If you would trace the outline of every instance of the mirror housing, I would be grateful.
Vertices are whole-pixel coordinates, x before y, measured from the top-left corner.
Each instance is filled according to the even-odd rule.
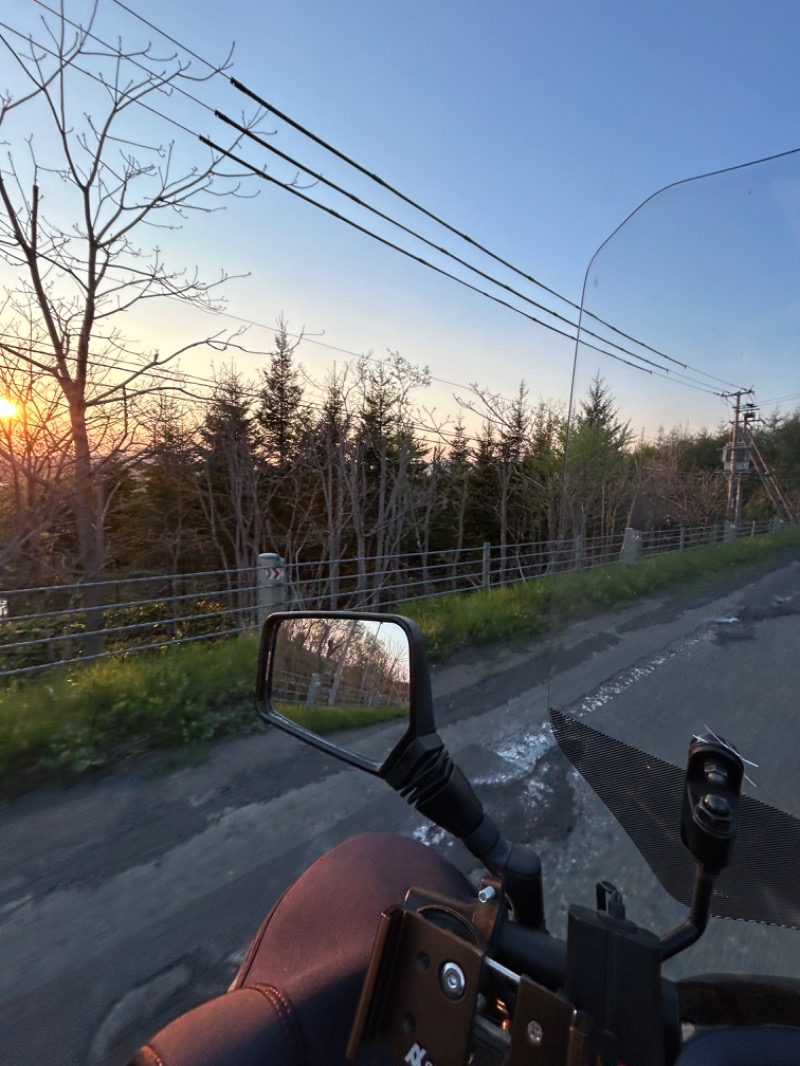
[[[413,742],[418,738],[436,734],[429,671],[424,639],[418,626],[410,619],[401,615],[359,612],[308,611],[304,612],[275,612],[268,617],[262,631],[256,682],[256,709],[263,720],[337,758],[369,773],[385,778]],[[378,633],[383,626],[393,626],[406,639],[408,654],[408,709],[407,724],[403,734],[380,761],[336,743],[310,728],[291,719],[276,706],[277,665],[279,666],[279,635],[285,636],[291,624],[307,622],[312,626],[315,621],[326,626],[339,622],[352,622],[351,633],[360,625],[364,630],[371,626]],[[309,676],[309,683],[317,680],[313,674]],[[339,660],[344,662],[345,648]]]

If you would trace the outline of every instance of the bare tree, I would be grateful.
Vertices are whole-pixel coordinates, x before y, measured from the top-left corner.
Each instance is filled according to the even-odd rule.
[[[95,584],[103,575],[105,563],[104,520],[108,502],[104,492],[104,470],[135,442],[137,403],[142,397],[167,386],[161,368],[191,347],[224,342],[220,334],[167,351],[141,351],[122,329],[133,308],[163,297],[214,308],[215,293],[225,274],[208,284],[194,272],[167,267],[158,243],[147,246],[146,236],[180,227],[189,214],[217,210],[219,196],[239,192],[238,177],[224,171],[221,157],[211,152],[202,164],[183,158],[182,148],[151,133],[154,117],[181,85],[202,81],[176,56],[161,59],[150,49],[106,45],[94,32],[97,2],[86,26],[73,25],[64,13],[41,22],[38,39],[0,34],[5,76],[17,75],[18,89],[0,92],[0,132],[8,149],[0,165],[0,257],[12,279],[6,287],[5,319],[0,346],[5,356],[57,390],[65,402],[63,420],[68,441],[70,498],[82,577],[87,583],[87,628],[102,627],[102,589]],[[95,93],[87,110],[86,91]]]
[[[63,401],[54,386],[45,393],[36,388],[35,375],[29,367],[0,364],[0,392],[16,407],[16,412],[0,420],[0,571],[13,577],[13,584],[43,584],[65,574],[53,570],[52,533],[66,510],[66,498],[60,487],[65,465],[64,422],[59,416]],[[50,533],[49,551],[45,542]]]

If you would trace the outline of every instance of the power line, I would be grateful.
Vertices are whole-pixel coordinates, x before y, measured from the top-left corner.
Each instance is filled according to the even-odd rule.
[[[551,316],[557,320],[562,322],[577,331],[579,328],[577,324],[564,316],[529,297],[508,285],[502,282],[476,267],[454,253],[430,240],[383,212],[362,200],[341,186],[331,181],[320,174],[316,173],[306,166],[270,144],[252,130],[235,121],[228,116],[201,100],[178,85],[170,82],[183,96],[210,112],[216,117],[227,124],[236,129],[240,136],[237,141],[241,139],[241,136],[246,136],[252,139],[261,146],[277,155],[279,157],[295,166],[314,177],[318,180],[359,205],[422,242],[426,245],[446,256],[493,284]],[[85,34],[91,39],[106,48],[113,49],[113,46],[96,35],[88,31],[64,15],[64,16],[48,5],[42,0],[34,0],[38,5],[57,17],[63,17],[67,23]],[[613,347],[639,361],[652,366],[660,366],[651,360],[622,346],[611,340],[593,332],[593,331],[583,328],[582,332]],[[185,132],[194,135],[189,128],[154,108],[146,104],[139,98],[135,100],[152,113],[172,123]],[[684,369],[689,369],[686,364],[674,358],[659,352],[644,345],[644,347],[670,362]],[[140,62],[133,57],[128,56],[126,59],[148,75],[152,75],[152,73],[146,65]],[[81,67],[76,62],[72,64],[80,72],[92,78],[102,84],[104,84],[102,80],[95,75]],[[462,237],[463,235],[432,215],[424,209],[415,204],[421,211],[442,224],[448,229]],[[222,73],[220,66],[214,66],[205,60],[200,60],[214,73]],[[195,55],[190,50],[172,39],[169,35],[162,34],[169,40],[176,45],[176,47],[182,48],[190,54]],[[530,316],[530,320],[539,325],[545,328],[552,328],[548,324],[533,316]],[[518,271],[517,272],[522,276],[558,296],[558,294],[525,275]],[[408,199],[379,179],[376,179],[383,185],[403,199]],[[6,28],[27,40],[29,39],[20,33],[0,22],[0,24]],[[471,244],[473,244],[482,251],[487,251],[469,238],[465,237]],[[604,351],[601,349],[596,348],[592,349],[614,358],[613,354]],[[157,32],[162,33],[157,27],[153,26],[146,20],[141,19]],[[489,294],[477,289],[473,289],[482,295],[492,298]],[[608,327],[618,334],[627,337],[627,334],[623,334],[618,330],[613,327]],[[454,280],[461,281],[456,276],[448,273],[446,275]],[[201,141],[209,146],[212,143],[200,137]],[[213,149],[229,155],[224,149],[215,148]],[[564,333],[561,334],[575,340],[574,336]],[[593,347],[587,342],[582,342],[587,347]],[[641,342],[635,341],[635,338],[629,338],[641,346]],[[336,154],[341,155],[334,149],[328,148]],[[47,49],[37,43],[37,47],[42,47],[46,52]],[[49,51],[50,55],[55,56],[55,52]],[[514,310],[517,310],[510,305],[504,304]],[[313,139],[317,139],[313,135],[308,134]],[[362,170],[357,164],[351,164]],[[282,183],[276,181],[276,184],[280,184],[286,186]],[[593,314],[588,317],[597,318]],[[268,107],[268,105],[264,104],[262,106]],[[240,87],[237,82],[236,87]],[[249,166],[249,164],[243,164],[242,165]],[[342,158],[348,158],[342,155]],[[261,171],[255,171],[257,174]],[[408,202],[413,203],[410,199]],[[404,251],[398,248],[397,250]],[[326,142],[319,142],[323,144]],[[342,218],[343,216],[336,216]],[[499,258],[495,256],[492,258]],[[199,59],[200,57],[194,56]]]
[[[572,341],[577,340],[576,336],[548,323],[501,298],[476,286],[363,226],[332,208],[306,195],[294,186],[280,181],[241,157],[223,148],[207,137],[199,135],[200,141],[218,153],[229,158],[238,165],[249,169],[254,175],[279,187],[395,251],[482,296],[522,316],[535,324]],[[634,354],[633,357],[658,369],[650,370],[631,361],[580,339],[582,347],[596,352],[641,372],[676,381],[684,386],[713,395],[720,395],[717,391],[709,388],[706,384],[657,364],[649,359]],[[703,371],[696,371],[706,376]]]
[[[391,248],[410,258],[451,279],[473,291],[521,315],[534,323],[552,331],[573,341],[576,339],[574,335],[559,329],[543,321],[536,316],[530,315],[506,301],[473,285],[461,278],[430,263],[422,258],[391,242],[356,223],[330,208],[309,197],[304,196],[297,189],[292,186],[279,181],[269,175],[265,174],[263,170],[258,169],[248,162],[236,156],[229,150],[222,148],[202,135],[199,138],[203,143],[221,155],[231,159],[247,169],[252,173],[281,187],[299,196],[307,202],[311,203],[340,220],[345,222],[365,234],[370,236]],[[656,376],[667,376],[699,391],[704,391],[713,394],[713,390],[708,389],[695,379],[691,378],[687,375],[683,375],[668,368],[660,366],[652,361],[635,353],[628,352],[628,349],[620,348],[623,351],[640,361],[658,368],[661,372]],[[528,300],[528,298],[481,271],[478,270],[458,257],[452,256],[459,262],[478,273],[492,283],[511,292],[525,300],[532,303],[536,306],[541,308],[551,315],[566,322],[574,328],[578,328],[566,319],[549,309],[533,301]],[[135,101],[155,115],[171,123],[190,135],[195,135],[189,128],[171,117],[164,114],[157,109],[145,104],[138,96]],[[644,371],[642,367],[616,356],[612,353],[583,341],[581,342],[583,346],[622,363],[645,372],[651,373],[651,371]],[[73,63],[76,69],[103,84],[103,80],[90,72],[81,67],[77,63]],[[686,369],[688,365],[679,362],[671,357],[657,353],[669,361]],[[234,124],[241,134],[250,135],[250,131],[241,126]],[[191,99],[207,108],[208,106],[190,94],[183,93]],[[91,35],[93,39],[98,41],[106,47],[112,48],[95,35]],[[205,60],[201,60],[214,71],[218,73],[219,69],[210,64]],[[53,13],[53,9],[50,8],[40,0],[35,1]],[[448,255],[453,254],[435,245],[431,245]],[[22,37],[22,34],[10,27],[5,27],[17,35]],[[37,44],[37,47],[41,47],[52,55],[56,55],[50,50]],[[706,377],[712,377],[701,370],[697,372]],[[137,63],[138,67],[139,66],[147,72],[148,68]],[[265,147],[272,148],[264,142],[260,141]],[[432,244],[425,239],[415,234],[420,239]],[[173,42],[179,47],[184,47],[177,42]],[[265,102],[261,102],[263,106],[269,106]],[[389,217],[381,213],[382,217],[389,218]],[[29,37],[25,37],[26,40],[33,40]],[[642,342],[634,341],[638,344],[642,345]],[[656,349],[648,349],[656,353]],[[621,331],[615,329],[615,332],[620,333]],[[160,32],[156,27],[151,27]],[[409,232],[413,232],[401,226]],[[596,333],[591,335],[597,337]],[[641,345],[646,348],[650,346]],[[168,39],[172,40],[167,34]],[[187,49],[192,55],[191,50]],[[388,220],[394,222],[394,220],[390,219]],[[613,344],[615,342],[606,342]],[[435,215],[430,217],[436,218]],[[350,195],[344,191],[346,195]],[[400,225],[398,222],[394,224]],[[628,336],[626,333],[622,335]],[[476,243],[471,241],[469,243]]]
[[[234,77],[225,75],[219,68],[134,10],[121,0],[113,0],[116,5],[182,50],[205,65],[214,74],[223,74],[233,87],[315,143],[453,234],[524,279],[578,311],[609,328],[618,335],[654,354],[723,384],[732,384],[695,368],[690,367],[614,326],[598,316],[498,255],[466,233],[453,226],[347,155],[279,109]],[[568,321],[556,312],[533,301],[528,301],[562,321]],[[292,161],[308,173],[314,173],[303,165]],[[282,155],[270,145],[264,144],[268,149]],[[313,175],[319,180],[326,181],[321,175]],[[217,115],[225,121],[231,121],[221,114]],[[494,283],[506,288],[501,283],[491,279]]]

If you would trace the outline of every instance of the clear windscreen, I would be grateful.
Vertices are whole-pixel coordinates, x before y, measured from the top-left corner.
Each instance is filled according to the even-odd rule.
[[[800,925],[800,825],[769,812],[771,806],[800,818],[800,537],[795,530],[800,503],[800,154],[793,153],[672,185],[648,199],[601,245],[586,273],[561,492],[558,560],[553,566],[553,650],[549,705],[590,729],[555,720],[576,764],[610,804],[645,853],[644,858],[586,784],[576,778],[576,824],[552,877],[566,900],[579,882],[608,878],[623,892],[631,919],[661,934],[682,920],[694,866],[690,856],[679,854],[680,773],[670,775],[668,763],[683,771],[692,735],[711,732],[733,744],[747,761],[746,803],[733,864],[721,877],[717,914]],[[800,973],[800,934],[762,925],[715,921],[700,943],[670,963],[671,972],[732,971]],[[600,732],[637,750],[603,744]]]

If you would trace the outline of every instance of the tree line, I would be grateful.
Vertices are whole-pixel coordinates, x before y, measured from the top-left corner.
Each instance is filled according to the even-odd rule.
[[[430,377],[396,353],[378,361],[365,357],[332,369],[321,386],[311,387],[284,322],[276,330],[274,348],[257,380],[247,380],[231,366],[221,371],[205,403],[157,394],[143,410],[135,451],[112,455],[96,480],[104,553],[93,572],[83,570],[74,505],[75,480],[52,441],[58,425],[51,411],[25,406],[19,419],[4,420],[0,480],[0,563],[5,587],[20,588],[148,573],[178,574],[252,568],[259,552],[274,551],[290,562],[325,562],[335,583],[338,560],[352,559],[365,583],[392,567],[395,556],[457,551],[490,542],[503,552],[515,544],[617,535],[628,524],[644,530],[704,526],[724,519],[726,490],[721,458],[728,427],[694,433],[673,428],[648,441],[635,440],[604,379],[598,375],[577,405],[570,425],[562,405],[542,399],[531,402],[524,384],[510,402],[478,390],[482,427],[470,438],[462,415],[446,429],[422,425],[421,399]],[[800,414],[769,421],[760,432],[761,449],[795,499],[800,487]],[[769,517],[769,501],[757,483],[749,482],[744,517]]]

